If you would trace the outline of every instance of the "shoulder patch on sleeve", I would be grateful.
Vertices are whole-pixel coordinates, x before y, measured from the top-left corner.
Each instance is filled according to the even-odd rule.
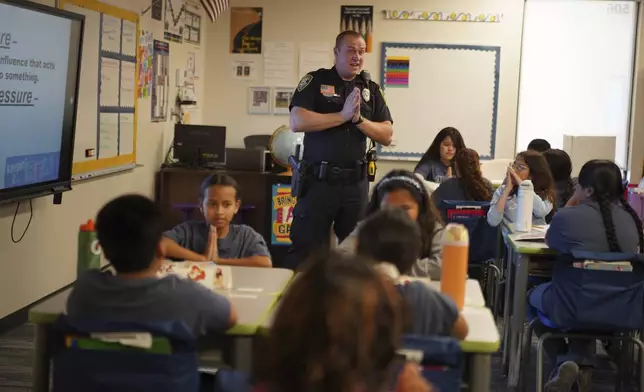
[[[313,79],[313,76],[310,74],[306,74],[300,81],[297,87],[297,91],[301,92],[302,91],[308,86]]]
[[[383,93],[382,87],[378,86],[378,89],[382,98],[384,103],[387,104],[384,92]]]

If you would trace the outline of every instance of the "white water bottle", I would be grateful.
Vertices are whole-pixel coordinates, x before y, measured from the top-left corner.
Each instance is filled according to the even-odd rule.
[[[533,210],[533,202],[534,188],[532,182],[529,180],[524,180],[519,186],[517,197],[517,212],[515,224],[515,231],[520,232],[529,232],[532,226]]]

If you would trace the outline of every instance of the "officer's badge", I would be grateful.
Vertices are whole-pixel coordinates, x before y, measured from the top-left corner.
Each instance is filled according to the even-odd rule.
[[[310,74],[306,74],[301,80],[298,85],[297,89],[300,93],[302,91],[309,85],[313,78]]]
[[[365,102],[369,102],[370,100],[370,90],[367,88],[366,88],[362,90],[362,96]]]

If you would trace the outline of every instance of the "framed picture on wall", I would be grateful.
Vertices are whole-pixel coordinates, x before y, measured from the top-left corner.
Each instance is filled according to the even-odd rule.
[[[272,110],[273,114],[278,115],[289,115],[289,105],[293,95],[295,88],[293,87],[275,87],[272,91]]]
[[[201,21],[201,17],[196,13],[186,10],[184,12],[184,18],[185,24],[183,32],[185,40],[191,43],[198,44],[200,43]]]
[[[271,90],[270,87],[249,87],[248,110],[248,114],[270,114],[270,103],[269,99]]]

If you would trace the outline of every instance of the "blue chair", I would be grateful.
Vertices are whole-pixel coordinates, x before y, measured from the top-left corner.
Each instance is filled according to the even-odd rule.
[[[410,335],[404,335],[401,346],[397,353],[403,360],[415,362],[419,363],[423,370],[422,371],[423,376],[440,392],[460,392],[462,375],[464,366],[464,357],[457,339],[448,337]]]
[[[501,279],[501,272],[497,265],[494,264],[497,258],[499,249],[498,243],[499,233],[498,228],[490,226],[487,221],[487,212],[490,207],[490,202],[443,200],[438,207],[445,222],[462,224],[467,228],[470,240],[469,253],[469,262],[470,270],[483,269],[488,273],[492,271],[494,275],[494,285],[489,284],[489,278],[482,281],[483,287],[487,295],[488,304],[495,308],[499,294],[499,287]]]
[[[585,339],[631,343],[639,347],[639,391],[644,391],[644,344],[635,337],[634,331],[644,328],[644,257],[640,254],[608,253],[596,253],[580,251],[573,251],[572,255],[562,255],[555,265],[550,289],[556,297],[556,302],[552,302],[552,314],[547,315],[540,312],[529,324],[523,343],[523,352],[530,354],[532,333],[536,324],[540,324],[553,330],[546,332],[538,340],[537,351],[536,391],[541,392],[543,380],[543,343],[550,338]],[[623,261],[629,261],[633,267],[632,271],[625,271],[582,268],[585,261],[609,263]],[[615,391],[621,390],[625,377],[624,366],[620,366]],[[525,377],[523,369],[520,376],[520,384],[525,391]]]
[[[153,324],[113,322],[98,320],[83,320],[61,316],[53,327],[55,335],[53,347],[53,392],[106,392],[110,391],[127,392],[152,391],[159,392],[198,392],[200,384],[198,369],[198,358],[196,350],[196,340],[191,331],[182,323],[157,323]],[[115,342],[109,342],[96,338],[97,333],[123,333],[149,333],[152,337],[151,348],[138,348]]]

